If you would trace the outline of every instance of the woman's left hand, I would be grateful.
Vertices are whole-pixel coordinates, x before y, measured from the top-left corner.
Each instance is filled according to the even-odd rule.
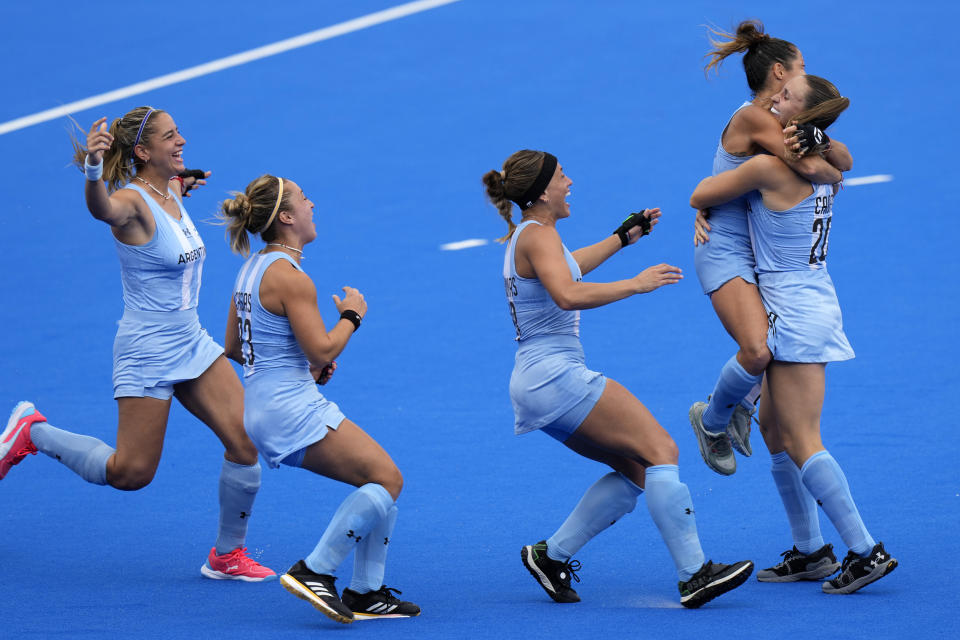
[[[317,384],[324,385],[331,379],[337,367],[337,363],[333,360],[331,363],[321,368],[316,367],[312,365],[310,367],[310,371]]]
[[[661,216],[661,210],[657,207],[654,208],[646,209],[643,214],[646,219],[650,221],[650,229],[646,235],[648,235],[653,232],[653,227],[658,223]],[[636,242],[645,235],[640,225],[633,227],[627,231],[628,245]]]
[[[695,219],[694,230],[695,228],[694,241],[695,247],[701,244],[706,244],[709,240],[708,231],[710,230],[710,226],[707,220],[708,211],[698,210]]]
[[[187,170],[178,175],[182,180],[182,195],[185,197],[190,197],[190,191],[206,184],[206,178],[209,178],[212,172],[199,170]]]

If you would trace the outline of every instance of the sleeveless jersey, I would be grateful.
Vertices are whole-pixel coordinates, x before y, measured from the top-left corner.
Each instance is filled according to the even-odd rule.
[[[517,334],[516,340],[522,341],[535,336],[548,335],[568,335],[579,337],[580,310],[569,311],[559,308],[541,282],[535,278],[523,278],[517,274],[514,257],[517,239],[522,231],[531,223],[541,224],[529,219],[518,226],[511,237],[505,253],[503,272],[507,301]],[[582,275],[579,266],[567,248],[563,246],[564,255],[572,277],[575,281],[581,281]]]
[[[751,192],[748,196],[750,207],[749,217],[751,240],[755,252],[758,273],[794,271],[825,270],[830,227],[832,221],[833,185],[813,184],[813,193],[795,206],[785,211],[772,211],[765,206],[759,192]]]
[[[747,201],[746,196],[741,196],[726,203],[710,208],[709,222],[711,226],[710,234],[721,233],[727,233],[740,234],[747,238],[748,232],[746,216],[747,208]],[[737,167],[753,156],[737,156],[730,153],[722,146],[723,132],[719,139],[713,162],[713,175],[737,168]],[[725,132],[733,117],[742,109],[753,104],[749,101],[743,103],[731,116],[724,129]]]
[[[241,268],[235,283],[233,295],[244,362],[244,376],[249,377],[264,371],[283,370],[309,371],[309,363],[294,335],[288,319],[270,312],[262,306],[259,296],[260,285],[265,269],[278,260],[285,259],[301,272],[301,267],[289,256],[282,252],[271,252],[265,254],[257,253],[250,257]]]
[[[129,245],[114,239],[121,268],[121,276],[124,306],[131,310],[156,312],[177,311],[197,309],[203,262],[205,258],[205,246],[181,201],[168,190],[177,203],[181,217],[179,221],[174,219],[161,208],[159,204],[140,187],[131,184],[124,187],[138,192],[147,204],[154,218],[155,230],[153,237],[144,245]]]

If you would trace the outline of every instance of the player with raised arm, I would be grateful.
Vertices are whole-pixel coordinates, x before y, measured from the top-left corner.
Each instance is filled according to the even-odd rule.
[[[556,229],[557,222],[571,215],[566,199],[571,183],[553,154],[525,149],[509,156],[501,171],[491,170],[482,177],[489,198],[509,225],[503,275],[518,347],[510,385],[517,434],[540,430],[578,454],[609,466],[612,470],[588,489],[561,527],[550,538],[522,548],[522,563],[554,601],[568,603],[581,599],[571,585],[580,564],[571,558],[588,541],[634,509],[638,496],[646,491],[648,510],[669,550],[678,573],[681,604],[693,609],[742,584],[752,572],[753,562],[743,561],[728,565],[706,561],[699,542],[690,491],[679,479],[677,444],[641,402],[619,383],[587,368],[579,336],[580,310],[604,305],[680,281],[680,269],[661,263],[625,280],[603,283],[584,283],[581,278],[622,249],[649,233],[662,216],[658,207],[630,215],[610,236],[599,242],[572,252],[566,249]],[[523,211],[519,226],[512,222],[513,203]]]

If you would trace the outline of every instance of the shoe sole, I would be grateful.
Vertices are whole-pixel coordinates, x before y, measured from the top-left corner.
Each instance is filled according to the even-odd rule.
[[[750,428],[749,421],[751,416],[747,416],[748,422],[745,437],[741,438],[739,430],[737,429],[736,422],[738,418],[737,410],[736,409],[731,419],[731,423],[726,427],[726,432],[733,448],[736,452],[746,457],[752,456],[752,448],[749,442]]]
[[[878,566],[876,570],[867,575],[862,577],[843,587],[836,588],[829,582],[823,583],[822,587],[823,593],[844,595],[850,594],[889,574],[898,566],[898,561],[894,558],[892,558],[881,567]]]
[[[758,582],[779,583],[820,580],[836,573],[840,568],[840,563],[835,561],[830,561],[829,558],[825,558],[812,568],[808,564],[808,570],[806,571],[788,575],[780,576],[769,570],[763,570],[757,573]]]
[[[200,568],[201,574],[206,578],[218,580],[231,580],[249,582],[260,582],[271,581],[277,578],[276,574],[260,578],[228,574],[214,570],[205,563]]]
[[[540,585],[555,602],[562,603],[571,603],[580,602],[579,597],[576,599],[566,599],[559,595],[553,588],[548,578],[536,565],[533,556],[533,547],[529,545],[522,547],[521,554],[523,564]]]
[[[372,614],[354,611],[353,614],[356,620],[388,619],[396,619],[416,617],[420,615],[419,613],[415,614]]]
[[[695,403],[690,409],[688,413],[689,420],[696,437],[700,454],[707,466],[719,474],[727,476],[733,475],[736,471],[735,460],[732,470],[726,470],[714,465],[711,461],[711,457],[709,453],[709,444],[707,441],[707,437],[702,428],[698,426],[695,420],[694,415],[697,409],[697,405],[702,403]]]
[[[681,603],[684,607],[691,608],[697,608],[718,597],[736,588],[744,583],[752,572],[754,566],[752,562],[748,563],[736,571],[708,585],[685,597],[681,597]]]
[[[354,621],[354,617],[348,617],[335,610],[289,574],[284,574],[280,579],[281,585],[289,592],[295,596],[310,603],[315,608],[334,621],[345,624],[349,624]]]

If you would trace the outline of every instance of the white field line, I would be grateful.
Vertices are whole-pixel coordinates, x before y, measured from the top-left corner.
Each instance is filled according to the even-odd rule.
[[[0,124],[0,135],[104,104],[213,73],[350,33],[459,1],[455,0],[418,0],[373,13],[260,47],[107,92]]]
[[[887,174],[879,174],[875,175],[844,179],[843,184],[845,186],[857,186],[881,183],[889,182],[893,180],[893,175]]]
[[[440,250],[453,251],[486,245],[490,242],[485,239],[478,239],[470,239],[454,242],[447,243],[440,245]]]
[[[894,179],[893,175],[887,174],[876,174],[878,175],[865,176],[847,179],[842,183],[846,186],[857,186],[889,182]],[[451,242],[440,245],[440,250],[453,251],[476,247],[486,245],[490,241],[483,239],[468,239],[463,241]]]

